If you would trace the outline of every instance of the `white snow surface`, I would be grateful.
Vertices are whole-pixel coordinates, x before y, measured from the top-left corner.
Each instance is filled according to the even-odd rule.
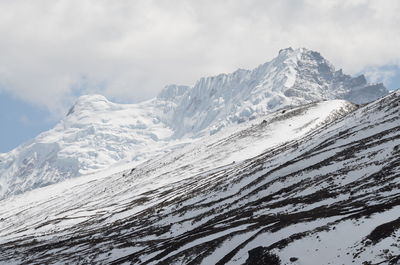
[[[92,173],[110,167],[134,162],[138,164],[150,158],[167,152],[205,136],[212,135],[224,128],[253,119],[276,110],[328,99],[348,99],[357,103],[371,101],[386,94],[387,90],[381,84],[371,85],[367,84],[363,76],[353,78],[337,70],[317,52],[302,48],[295,50],[289,48],[280,51],[279,55],[271,61],[263,64],[252,70],[240,69],[230,74],[222,74],[213,77],[201,78],[193,87],[173,85],[166,86],[155,99],[137,104],[114,104],[101,95],[81,96],[64,119],[52,129],[43,133],[6,154],[0,154],[0,199],[71,178]],[[294,136],[294,131],[279,132],[282,138]],[[233,160],[240,160],[240,157],[232,157]]]

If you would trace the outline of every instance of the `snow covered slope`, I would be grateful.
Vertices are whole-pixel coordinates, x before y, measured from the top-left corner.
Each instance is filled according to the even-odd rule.
[[[87,174],[110,166],[116,163],[123,163],[127,161],[142,161],[148,158],[150,153],[153,155],[162,152],[161,148],[169,145],[165,140],[174,132],[165,126],[157,117],[158,109],[150,104],[125,105],[112,103],[102,96],[98,95],[82,96],[71,109],[68,114],[55,128],[41,134],[34,139],[26,143],[7,154],[2,156],[0,162],[0,196],[19,193],[39,187],[54,183],[83,174]]]
[[[172,150],[184,144],[219,131],[234,124],[250,120],[275,110],[297,106],[326,99],[346,99],[358,103],[370,101],[385,95],[387,91],[382,84],[369,85],[363,76],[353,78],[338,71],[318,53],[303,48],[295,50],[289,48],[281,51],[276,58],[252,70],[238,70],[233,73],[200,79],[193,87],[172,85],[168,86],[161,91],[157,98],[138,104],[123,105],[110,102],[101,95],[82,96],[71,109],[66,117],[53,129],[44,133],[6,154],[0,154],[0,199],[9,196],[107,168],[113,165],[134,161],[138,163],[152,157]]]
[[[0,264],[266,264],[397,264],[400,259],[400,188],[400,92],[394,92],[382,99],[358,108],[344,101],[327,101],[279,111],[238,125],[146,162],[120,173],[112,174],[106,172],[69,180],[0,201]]]

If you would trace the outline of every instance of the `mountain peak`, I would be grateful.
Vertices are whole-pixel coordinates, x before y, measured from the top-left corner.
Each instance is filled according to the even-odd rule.
[[[78,98],[77,101],[78,102],[96,102],[103,101],[108,102],[108,100],[104,95],[98,94],[86,94],[88,95],[83,95]]]
[[[289,48],[281,49],[278,54],[278,56],[274,59],[272,61],[276,60],[280,62],[284,62],[289,59],[290,60],[297,62],[301,62],[312,61],[320,63],[328,64],[330,68],[334,69],[333,65],[320,54],[319,52],[302,47],[300,48],[294,49],[290,47]]]
[[[112,104],[105,96],[98,94],[91,94],[89,95],[85,95],[81,96],[77,99],[75,103],[69,110],[67,114],[67,116],[68,116],[79,111],[94,111],[105,110],[109,108],[110,104]]]
[[[293,52],[295,50],[291,47],[287,47],[289,48],[286,48],[279,50],[278,56],[279,55],[289,54]]]
[[[277,57],[287,56],[288,57],[293,56],[297,56],[305,54],[315,55],[319,55],[321,57],[320,53],[306,48],[302,47],[295,49],[291,48],[293,47],[289,47],[284,49],[279,50]]]

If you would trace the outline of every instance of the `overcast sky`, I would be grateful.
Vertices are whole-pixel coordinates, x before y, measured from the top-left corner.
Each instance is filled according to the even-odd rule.
[[[136,102],[153,97],[167,84],[174,83],[192,85],[199,77],[233,71],[239,68],[252,68],[275,57],[280,49],[290,46],[294,48],[304,47],[318,51],[338,68],[349,74],[366,73],[371,81],[382,81],[390,88],[398,87],[400,58],[400,0],[368,0],[290,0],[269,1],[263,0],[230,1],[226,0],[194,0],[190,1],[166,0],[159,1],[145,0],[0,0],[0,109],[1,113],[0,152],[7,151],[22,141],[35,136],[39,131],[52,127],[79,94],[100,93],[118,102]],[[13,131],[20,130],[22,137],[13,137]]]

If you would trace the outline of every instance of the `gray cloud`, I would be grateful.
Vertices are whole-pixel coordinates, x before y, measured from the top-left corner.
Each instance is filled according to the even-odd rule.
[[[233,71],[237,68],[252,68],[274,57],[282,47],[305,47],[319,51],[336,65],[351,73],[361,72],[365,67],[377,67],[388,64],[400,65],[400,55],[398,48],[400,44],[400,2],[396,0],[371,1],[363,0],[328,0],[322,1],[300,0],[273,1],[251,0],[244,1],[222,0],[185,1],[125,0],[114,1],[102,0],[39,0],[35,1],[3,0],[0,5],[0,87],[26,101],[47,107],[56,113],[63,113],[76,94],[101,92],[107,96],[122,101],[139,101],[152,97],[165,85],[170,83],[191,84],[201,76]]]

